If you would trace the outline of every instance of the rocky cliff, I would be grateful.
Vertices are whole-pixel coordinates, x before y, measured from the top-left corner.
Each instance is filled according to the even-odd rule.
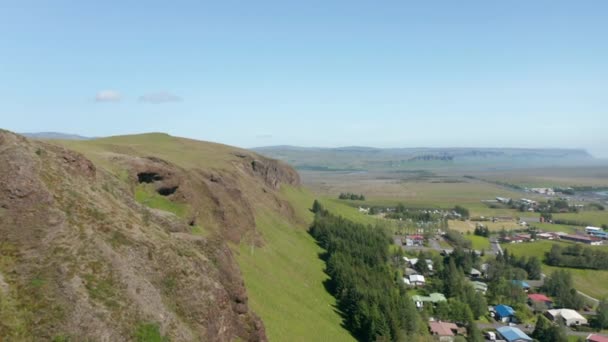
[[[265,341],[266,337],[262,321],[249,309],[247,294],[230,245],[240,243],[244,239],[260,245],[265,242],[255,231],[255,211],[260,204],[289,217],[293,209],[276,194],[282,184],[299,185],[299,177],[294,170],[278,162],[244,150],[161,135],[147,135],[61,144],[32,141],[10,132],[0,131],[0,340],[61,340],[130,341],[145,333],[165,336],[174,341],[230,341],[234,340]]]

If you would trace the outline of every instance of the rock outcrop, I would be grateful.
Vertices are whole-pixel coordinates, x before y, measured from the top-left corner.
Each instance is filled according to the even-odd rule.
[[[288,215],[291,209],[274,194],[282,184],[299,185],[299,175],[291,168],[273,160],[244,152],[221,169],[186,167],[156,156],[112,153],[104,156],[103,166],[93,162],[84,155],[59,146],[33,141],[6,131],[0,131],[0,305],[0,336],[10,340],[52,340],[57,337],[77,340],[126,341],[134,339],[139,329],[153,329],[175,341],[231,341],[237,339],[251,341],[266,341],[263,322],[249,309],[246,290],[229,243],[239,243],[244,237],[263,245],[263,239],[255,233],[255,202],[269,203]],[[141,187],[149,187],[166,200],[186,208],[182,216],[151,208],[135,200],[134,192]],[[204,227],[205,235],[191,233],[195,227]],[[125,173],[122,178],[115,170]]]

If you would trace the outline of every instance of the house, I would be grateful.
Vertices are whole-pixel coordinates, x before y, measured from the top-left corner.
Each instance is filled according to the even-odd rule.
[[[531,235],[529,234],[516,234],[518,235],[510,236],[512,237],[506,236],[503,240],[503,242],[508,243],[516,243],[529,242],[531,239]]]
[[[587,325],[588,323],[587,319],[585,318],[576,311],[571,309],[555,309],[551,310],[548,310],[545,315],[550,319],[556,321],[561,318],[566,326],[581,325]]]
[[[471,268],[470,272],[469,270],[469,276],[472,278],[477,278],[481,277],[482,274],[481,271],[478,270],[474,268]]]
[[[602,240],[600,238],[587,236],[579,235],[566,234],[559,237],[563,240],[564,240],[581,243],[592,245],[600,245],[602,244]]]
[[[429,330],[432,336],[435,336],[439,341],[443,341],[450,342],[454,340],[454,336],[458,333],[458,327],[455,323],[437,321],[433,321],[429,323]]]
[[[410,286],[411,285],[410,281],[407,277],[403,277],[403,281],[406,286]]]
[[[495,319],[504,323],[514,322],[515,318],[515,311],[512,307],[505,305],[501,305],[494,306]]]
[[[530,286],[526,281],[520,280],[511,280],[512,284],[516,285],[523,289],[526,292],[528,292],[530,288]]]
[[[590,334],[586,339],[585,341],[588,342],[608,342],[608,337],[596,334]]]
[[[588,226],[585,229],[586,233],[588,233],[588,234],[592,232],[599,232],[603,231],[603,229],[598,227]]]
[[[602,231],[597,231],[595,232],[589,232],[589,235],[596,238],[604,239],[604,240],[608,239],[608,232]]]
[[[424,286],[426,282],[425,283],[425,278],[423,275],[415,274],[414,275],[410,275],[409,278],[410,284],[413,286]]]
[[[484,294],[487,292],[488,286],[487,284],[479,281],[471,281],[471,283],[476,291]]]
[[[489,272],[490,265],[487,263],[483,263],[482,265],[481,263],[480,269],[481,271],[483,276],[487,276],[488,270]]]
[[[424,296],[418,295],[413,296],[412,299],[416,305],[417,308],[422,308],[424,305],[424,303],[429,303],[436,304],[440,302],[445,302],[448,300],[447,299],[443,294],[439,293],[432,293],[428,296]]]
[[[530,342],[534,340],[526,334],[517,327],[504,326],[497,328],[498,333],[508,342]]]
[[[548,310],[552,308],[553,301],[550,298],[543,294],[529,294],[528,297],[528,302],[530,305],[534,305],[536,303],[544,304]]]
[[[406,244],[408,240],[411,241],[412,245],[410,246],[423,246],[424,242],[424,238],[422,235],[418,235],[407,235],[406,238]]]
[[[535,236],[539,239],[553,240],[554,239],[559,238],[559,237],[552,233],[548,233],[544,232],[545,233],[539,233]]]

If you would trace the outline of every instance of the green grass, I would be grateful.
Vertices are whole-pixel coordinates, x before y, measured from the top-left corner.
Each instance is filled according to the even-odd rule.
[[[478,250],[489,250],[490,248],[490,243],[488,238],[471,234],[469,235],[464,235],[464,237],[472,242],[472,245],[473,249]]]
[[[568,270],[572,275],[575,288],[589,295],[598,299],[608,296],[608,287],[604,284],[608,284],[608,271],[604,270],[592,270],[568,268],[561,268]],[[509,244],[503,244],[501,247],[518,256],[536,256],[543,260],[546,252],[549,251],[553,244],[560,244],[566,246],[572,244],[564,242],[542,241],[537,241],[531,243]],[[544,274],[548,275],[560,267],[555,267],[549,266],[543,263],[542,268]],[[607,246],[594,246],[590,248],[607,248]]]
[[[166,337],[161,335],[159,326],[155,323],[143,323],[137,326],[134,336],[136,342],[167,342],[170,340]]]
[[[196,226],[191,227],[191,232],[193,235],[206,236],[208,235],[208,232],[207,232],[199,226],[198,225],[194,225]]]
[[[354,341],[348,331],[341,327],[342,318],[335,310],[335,299],[325,289],[323,283],[328,277],[324,272],[324,262],[318,257],[322,250],[307,232],[307,226],[312,220],[312,213],[308,211],[314,199],[308,192],[291,188],[285,188],[282,193],[294,206],[296,215],[302,220],[301,224],[295,225],[271,210],[258,210],[256,217],[256,226],[266,242],[262,248],[253,248],[245,241],[238,247],[238,259],[250,299],[250,306],[264,321],[267,334],[271,341]]]
[[[604,210],[605,211],[582,211],[578,213],[552,214],[554,219],[563,219],[575,221],[585,222],[595,226],[601,227],[602,224],[608,224],[608,211]]]
[[[173,213],[179,217],[184,217],[187,213],[187,207],[186,205],[174,202],[165,197],[160,195],[155,192],[151,184],[139,184],[135,189],[135,200],[151,208],[158,209],[166,211]]]

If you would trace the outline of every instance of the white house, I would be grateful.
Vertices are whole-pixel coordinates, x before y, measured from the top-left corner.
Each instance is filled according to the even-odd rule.
[[[410,275],[409,278],[410,284],[413,286],[424,286],[425,284],[425,277],[422,275],[416,274],[414,275]]]
[[[589,226],[588,225],[585,229],[587,233],[595,232],[599,232],[603,231],[603,229],[598,227]]]
[[[587,319],[580,315],[577,311],[569,309],[555,309],[551,310],[548,310],[546,314],[549,318],[555,321],[561,318],[566,326],[581,325],[587,325],[588,323]]]

